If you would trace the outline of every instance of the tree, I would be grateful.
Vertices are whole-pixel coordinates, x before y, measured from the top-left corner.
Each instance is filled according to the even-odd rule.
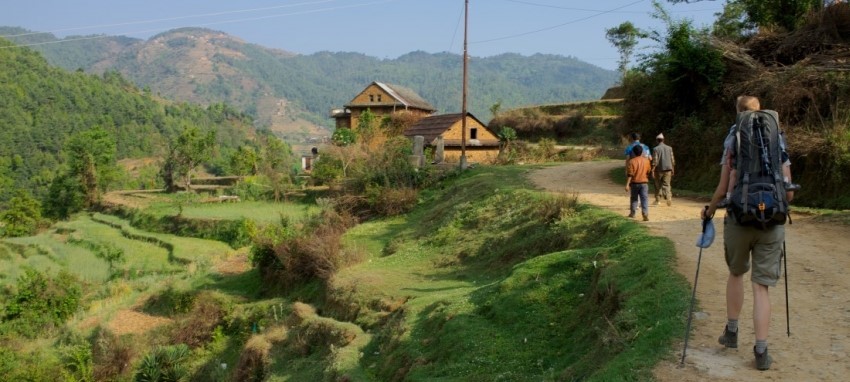
[[[19,190],[16,196],[10,200],[8,209],[0,213],[0,222],[4,223],[0,229],[0,236],[17,237],[26,236],[32,234],[36,230],[41,219],[41,204],[25,191]]]
[[[66,219],[73,213],[82,210],[85,206],[85,193],[79,181],[75,178],[67,174],[62,174],[53,180],[50,184],[44,207],[44,211],[46,216],[59,219]]]
[[[110,183],[114,180],[118,172],[116,165],[116,143],[111,134],[101,127],[97,127],[72,135],[68,140],[64,148],[67,159],[69,175],[77,179],[80,183],[84,191],[85,199],[84,207],[88,208],[96,204],[99,200],[101,191],[105,191]]]
[[[625,77],[630,59],[638,42],[638,38],[642,38],[647,35],[638,29],[630,21],[627,21],[614,28],[606,29],[606,37],[617,49],[620,55],[618,63],[618,69],[622,74]]]
[[[726,7],[734,12],[738,8],[742,7],[746,14],[746,20],[751,27],[761,27],[778,26],[783,28],[788,31],[794,31],[806,14],[811,11],[822,9],[825,1],[823,0],[729,0],[724,7],[724,13],[727,13]],[[702,1],[704,0],[666,0],[671,3],[689,3]]]
[[[240,146],[232,155],[230,158],[230,165],[232,173],[239,175],[255,175],[258,173],[259,159],[257,153],[253,147],[247,146]]]
[[[191,174],[195,167],[202,163],[210,158],[215,142],[215,131],[209,131],[205,134],[196,126],[186,126],[176,140],[171,143],[169,148],[169,152],[162,169],[161,174],[166,185],[167,192],[175,192],[178,186],[176,181],[182,177],[187,190],[191,188]]]
[[[364,145],[367,149],[374,143],[373,141],[378,135],[378,116],[373,113],[370,109],[367,109],[361,113],[357,122],[356,129],[360,144]]]
[[[500,148],[499,157],[506,161],[510,161],[511,153],[511,143],[517,139],[517,135],[516,130],[510,127],[506,126],[502,126],[499,131],[497,135],[499,139],[500,143]]]
[[[291,148],[283,141],[272,135],[267,135],[261,141],[261,156],[263,159],[259,168],[259,172],[263,174],[269,181],[274,195],[274,199],[277,203],[285,193],[286,189],[292,185],[292,170],[294,158]]]
[[[333,133],[331,139],[334,145],[341,146],[345,146],[350,145],[356,143],[357,139],[357,134],[349,128],[337,128]]]
[[[500,100],[495,103],[491,105],[489,109],[493,117],[494,118],[498,117],[502,107],[502,101]]]

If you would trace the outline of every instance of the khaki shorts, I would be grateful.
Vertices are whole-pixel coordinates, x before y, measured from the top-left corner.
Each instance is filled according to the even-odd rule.
[[[783,225],[779,225],[763,230],[753,227],[739,225],[728,213],[724,221],[724,237],[725,259],[730,272],[734,275],[739,276],[749,271],[752,263],[752,271],[751,280],[756,283],[767,286],[775,286],[780,276],[781,270],[781,258],[785,236]]]

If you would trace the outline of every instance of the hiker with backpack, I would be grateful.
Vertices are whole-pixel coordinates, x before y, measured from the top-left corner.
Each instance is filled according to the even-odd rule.
[[[753,295],[753,322],[756,340],[753,350],[757,370],[768,370],[772,362],[767,343],[771,310],[768,288],[776,285],[780,275],[780,264],[785,236],[784,226],[788,213],[788,204],[793,198],[793,187],[791,187],[790,165],[783,136],[780,131],[777,112],[770,110],[760,110],[759,99],[749,96],[739,96],[736,101],[737,114],[735,123],[725,140],[719,181],[708,208],[701,211],[703,219],[711,219],[719,205],[729,193],[727,212],[724,221],[724,238],[725,258],[729,272],[726,287],[727,323],[718,342],[728,348],[738,348],[738,318],[743,307],[744,293],[744,274],[752,269],[751,280]]]

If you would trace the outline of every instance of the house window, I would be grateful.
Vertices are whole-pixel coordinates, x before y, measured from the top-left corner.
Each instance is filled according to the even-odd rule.
[[[477,128],[471,128],[470,131],[470,139],[477,139]]]
[[[377,96],[377,101],[380,102],[382,101],[382,96],[383,95],[379,94]]]
[[[374,102],[374,95],[369,95],[369,102]]]

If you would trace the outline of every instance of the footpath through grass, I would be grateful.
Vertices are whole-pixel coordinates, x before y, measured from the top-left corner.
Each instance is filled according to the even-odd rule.
[[[463,380],[467,381],[526,380],[651,380],[651,367],[670,350],[671,343],[682,335],[689,296],[687,281],[673,270],[674,245],[665,238],[650,237],[642,226],[594,206],[578,204],[575,196],[547,194],[533,189],[524,176],[529,167],[478,167],[423,193],[419,207],[407,216],[360,224],[345,235],[347,250],[366,252],[367,261],[339,273],[331,282],[325,314],[347,317],[372,334],[372,340],[351,360],[335,359],[337,373],[355,380]],[[281,367],[276,373],[280,378],[289,374]]]

